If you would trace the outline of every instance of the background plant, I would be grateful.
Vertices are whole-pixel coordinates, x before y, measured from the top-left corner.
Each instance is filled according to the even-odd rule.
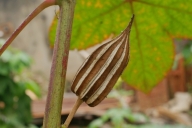
[[[192,64],[192,41],[188,41],[188,43],[184,46],[182,50],[182,54],[185,60],[185,65],[187,66],[191,66]]]
[[[33,80],[29,79],[23,71],[30,66],[31,62],[31,58],[27,55],[24,53],[14,49],[10,48],[4,52],[0,59],[0,111],[0,120],[1,128],[27,128],[31,127],[30,128],[34,127],[33,125],[29,125],[31,121],[32,118],[31,113],[31,101],[30,97],[26,94],[26,91],[29,90],[36,94],[38,96],[40,96],[40,90],[38,86]],[[4,42],[4,40],[0,40],[0,47]]]
[[[92,121],[88,126],[88,128],[103,128],[101,127],[105,125],[103,124],[107,124],[111,127],[116,128],[188,128],[190,127],[182,125],[174,124],[170,125],[170,124],[159,125],[150,123],[150,118],[143,114],[144,113],[135,112],[129,107],[126,101],[126,98],[134,94],[133,93],[132,91],[127,91],[122,88],[122,79],[120,78],[112,91],[109,95],[109,97],[111,97],[115,98],[119,101],[120,105],[120,107],[113,108],[108,110],[100,117]]]

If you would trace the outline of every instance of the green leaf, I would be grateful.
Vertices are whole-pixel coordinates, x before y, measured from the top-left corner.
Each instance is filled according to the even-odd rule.
[[[185,64],[189,66],[190,65],[192,64],[192,43],[191,45],[192,42],[188,42],[190,43],[185,46],[184,47],[182,51],[182,54],[184,58],[185,62]]]
[[[17,111],[19,120],[23,122],[25,124],[29,124],[32,118],[31,111],[31,103],[30,105],[31,101],[30,96],[29,98],[26,94],[22,94],[24,95],[18,99],[18,103],[17,104],[18,106]],[[22,110],[22,114],[21,112]],[[24,103],[26,104],[23,104]]]
[[[0,96],[4,94],[5,92],[6,94],[7,85],[11,84],[12,86],[12,83],[10,79],[4,76],[1,76],[0,74]],[[0,100],[2,100],[1,98]]]
[[[9,62],[11,60],[12,56],[13,56],[11,52],[7,50],[7,51],[4,52],[4,54],[2,54],[1,59],[4,63]]]
[[[162,80],[172,66],[174,55],[173,38],[192,38],[192,28],[191,24],[192,18],[191,13],[192,15],[192,3],[187,0],[170,0],[166,1],[158,0],[117,0],[113,1],[107,0],[95,0],[93,1],[77,1],[73,26],[73,30],[71,44],[71,49],[85,49],[101,42],[106,39],[112,35],[116,35],[120,33],[127,25],[132,15],[135,14],[134,23],[132,27],[130,41],[130,61],[127,67],[122,76],[122,77],[127,83],[144,92],[148,92],[161,80]],[[49,32],[50,40],[53,45],[55,33],[57,20],[54,20]]]
[[[103,123],[102,119],[99,118],[93,121],[89,124],[88,128],[99,128],[103,126],[104,122]]]
[[[32,91],[37,97],[40,97],[41,96],[41,92],[38,84],[33,81],[29,80],[26,82],[25,83],[26,89],[28,89]]]
[[[10,68],[9,65],[10,67],[9,63],[6,63],[2,62],[1,58],[0,61],[0,75],[9,75],[10,72]]]
[[[12,70],[12,72],[19,73],[26,67],[28,67],[30,65],[31,61],[30,57],[28,55],[21,52],[15,52],[14,55],[10,61],[10,65]]]

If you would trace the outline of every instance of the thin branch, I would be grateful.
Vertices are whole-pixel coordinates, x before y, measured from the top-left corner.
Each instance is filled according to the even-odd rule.
[[[67,118],[65,122],[62,126],[62,128],[68,128],[69,125],[76,112],[79,107],[83,102],[80,98],[78,98],[72,109]]]
[[[40,4],[25,20],[23,22],[14,32],[8,39],[5,43],[0,49],[0,57],[2,54],[12,42],[25,27],[32,19],[38,15],[41,11],[50,6],[55,5],[55,2],[50,0],[51,1],[45,1]]]

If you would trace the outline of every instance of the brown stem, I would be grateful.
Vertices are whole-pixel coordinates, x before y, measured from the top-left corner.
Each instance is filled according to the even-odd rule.
[[[23,22],[14,32],[8,39],[5,43],[0,49],[0,57],[2,54],[12,42],[23,29],[31,20],[35,17],[43,10],[48,7],[52,5],[55,5],[55,2],[50,0],[49,1],[45,1],[40,4],[25,20]]]
[[[79,97],[78,98],[72,109],[67,118],[65,122],[62,126],[62,128],[68,128],[69,125],[76,112],[79,107],[83,102]]]

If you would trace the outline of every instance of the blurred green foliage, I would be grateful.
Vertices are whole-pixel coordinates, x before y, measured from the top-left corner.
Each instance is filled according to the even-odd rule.
[[[32,128],[36,127],[30,124],[32,118],[31,113],[31,101],[30,97],[26,94],[26,90],[30,90],[36,94],[38,96],[40,96],[40,89],[38,85],[33,81],[26,77],[26,74],[23,74],[23,70],[30,66],[31,62],[31,60],[29,56],[22,52],[9,48],[3,54],[0,58],[0,127],[3,128]],[[4,41],[5,40],[0,40],[0,47]]]
[[[133,95],[133,92],[131,91],[127,91],[122,88],[123,82],[121,78],[119,78],[113,90],[110,92],[109,97],[111,97],[115,98],[119,101],[120,105],[120,107],[107,110],[102,116],[94,120],[89,124],[88,128],[101,128],[104,124],[108,123],[112,128],[190,128],[190,127],[177,124],[171,125],[165,124],[163,125],[151,124],[150,121],[149,117],[148,117],[142,113],[137,112],[133,112],[126,101],[127,100],[126,98]]]
[[[123,128],[127,126],[128,126],[128,121],[130,123],[142,123],[142,122],[147,120],[146,116],[140,113],[136,113],[132,112],[129,108],[112,108],[114,109],[109,109],[104,115],[90,123],[89,128],[101,128],[106,122],[110,121],[111,124],[113,128]],[[126,127],[128,128],[130,127]]]
[[[192,64],[192,41],[189,41],[184,47],[182,50],[182,54],[184,58],[185,62],[186,67],[187,66],[191,66]]]

